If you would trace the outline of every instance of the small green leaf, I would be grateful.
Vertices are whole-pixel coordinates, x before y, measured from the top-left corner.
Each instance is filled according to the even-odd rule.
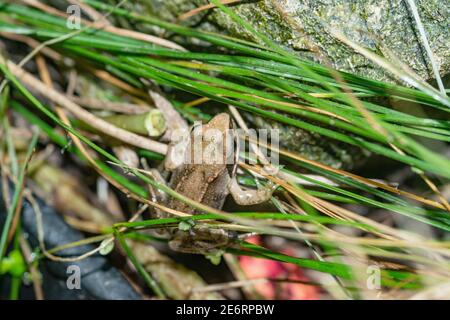
[[[0,267],[0,274],[3,274],[8,273],[15,277],[20,277],[25,273],[26,269],[26,265],[22,255],[19,250],[12,250],[9,255],[3,259],[1,264]]]
[[[191,219],[187,220],[184,220],[180,222],[178,226],[179,230],[184,231],[189,231],[195,224],[195,222]]]
[[[226,251],[221,250],[217,250],[219,251],[206,255],[205,256],[212,264],[217,266],[218,265],[220,264],[222,257],[225,252]]]
[[[112,241],[112,238],[108,238],[104,240],[103,240],[101,244],[100,245],[101,248],[99,252],[102,255],[108,255],[114,248],[114,241]]]

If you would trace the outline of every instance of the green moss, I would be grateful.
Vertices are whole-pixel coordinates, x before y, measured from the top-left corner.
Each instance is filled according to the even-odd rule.
[[[335,39],[330,33],[329,29],[340,30],[351,39],[381,55],[389,50],[427,81],[432,77],[427,57],[424,57],[421,42],[417,37],[416,26],[410,16],[407,5],[404,0],[282,0],[261,0],[259,1],[244,1],[238,4],[232,5],[232,9],[240,16],[250,22],[256,29],[284,47],[294,50],[298,55],[324,63],[330,62],[337,69],[384,81],[395,81],[392,77],[383,70]],[[362,157],[361,151],[347,145],[339,144],[335,141],[288,126],[282,126],[275,122],[268,122],[260,118],[247,115],[248,119],[257,127],[276,127],[281,129],[283,146],[301,153],[309,158],[340,168],[352,168]],[[430,44],[440,68],[441,75],[449,74],[450,70],[450,49],[449,40],[450,10],[444,0],[415,0],[429,38]],[[179,15],[209,2],[205,0],[138,0],[128,4],[138,12],[146,11],[169,21],[176,21]],[[225,33],[248,40],[256,40],[239,25],[217,8],[200,13],[183,23],[203,29]],[[312,54],[318,50],[320,54]]]
[[[256,2],[246,1],[232,6],[233,10],[252,24],[256,29],[270,37],[281,45],[297,50],[299,55],[311,57],[311,53],[305,52],[313,48],[319,49],[322,56],[332,61],[337,69],[349,71],[381,80],[392,81],[391,77],[384,71],[351,50],[331,36],[325,26],[343,31],[346,35],[364,46],[383,53],[387,48],[425,79],[429,80],[432,76],[427,57],[424,57],[420,41],[417,37],[416,27],[410,16],[407,5],[403,0],[301,0],[262,0]],[[442,75],[450,73],[450,49],[449,40],[450,10],[445,0],[417,0],[416,3],[428,35],[431,47],[440,66]],[[134,10],[159,16],[170,21],[175,21],[179,15],[207,3],[207,0],[138,0],[128,4]],[[184,22],[197,27],[219,31],[243,38],[254,40],[250,34],[218,9],[203,12]],[[321,57],[315,57],[320,61]]]

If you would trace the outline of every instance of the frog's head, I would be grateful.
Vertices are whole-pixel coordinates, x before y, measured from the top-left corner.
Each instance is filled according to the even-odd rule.
[[[230,117],[227,113],[220,113],[212,118],[204,127],[206,130],[209,129],[215,129],[220,131],[224,133],[231,129],[232,127],[232,121]]]
[[[235,163],[235,139],[233,130],[234,126],[231,117],[225,113],[220,113],[213,117],[207,124],[194,128],[191,135],[191,159],[202,159],[201,163],[206,164],[226,165]],[[197,160],[195,163],[199,163]]]

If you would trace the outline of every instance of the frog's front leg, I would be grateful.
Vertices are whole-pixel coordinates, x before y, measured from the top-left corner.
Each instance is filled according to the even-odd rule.
[[[162,203],[167,203],[168,195],[165,193],[153,187],[150,187],[150,190],[151,200],[155,202]],[[161,172],[156,169],[151,168],[148,172],[151,177],[157,182],[164,185],[168,185],[166,180],[161,174]]]
[[[235,202],[240,205],[253,205],[265,202],[271,198],[274,191],[277,187],[277,185],[271,182],[268,186],[262,188],[254,189],[245,189],[240,187],[235,176],[230,181],[229,186],[229,190]]]
[[[168,199],[168,195],[154,187],[150,187],[150,193],[152,201],[158,203],[167,203]],[[149,174],[154,180],[161,184],[166,185],[168,184],[161,174],[157,169],[150,169]],[[150,233],[157,237],[170,238],[172,234],[169,230],[163,228],[159,229],[155,229],[150,231]],[[170,216],[166,212],[154,206],[150,217],[155,218],[167,218]]]
[[[179,131],[176,136],[175,133],[173,139],[169,144],[166,156],[164,161],[164,165],[165,169],[169,171],[173,171],[180,167],[181,165],[185,163],[187,153],[190,141],[189,133],[183,131]]]

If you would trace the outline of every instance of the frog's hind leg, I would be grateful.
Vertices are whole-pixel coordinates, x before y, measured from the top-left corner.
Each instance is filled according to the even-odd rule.
[[[256,189],[244,189],[240,187],[235,176],[230,181],[229,190],[235,202],[240,205],[253,205],[265,202],[271,199],[273,193],[277,187],[277,185],[272,183],[268,186]]]
[[[177,230],[173,236],[172,240],[169,243],[170,248],[175,251],[196,254],[212,254],[217,253],[230,246],[238,240],[237,234],[221,229],[212,229],[205,226],[197,226],[187,231]]]

